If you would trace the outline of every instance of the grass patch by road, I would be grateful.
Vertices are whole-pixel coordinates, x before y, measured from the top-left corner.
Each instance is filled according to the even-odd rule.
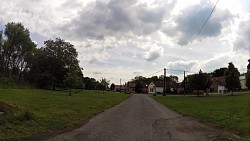
[[[184,115],[195,117],[207,122],[213,123],[218,125],[222,127],[226,127],[227,129],[235,131],[239,134],[250,137],[250,94],[241,94],[243,95],[227,96],[223,95],[203,97],[181,96],[168,96],[164,97],[162,96],[152,97],[156,100],[164,104],[180,113]]]
[[[23,90],[17,89],[0,89],[0,101],[17,108],[19,112],[15,112],[6,116],[0,115],[0,140],[14,139],[21,138],[26,138],[38,133],[45,132],[49,133],[58,130],[76,125],[83,121],[91,118],[105,109],[107,109],[116,105],[128,98],[131,95],[119,94],[121,93],[105,92],[104,94],[96,91],[82,91],[76,94],[72,94],[72,96],[68,96],[67,92],[60,91],[56,91],[33,89],[27,89]]]

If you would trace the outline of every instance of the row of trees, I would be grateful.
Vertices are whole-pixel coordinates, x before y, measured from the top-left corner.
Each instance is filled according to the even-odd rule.
[[[104,78],[100,79],[102,80],[97,80],[93,78],[85,77],[84,76],[85,89],[90,90],[106,90],[108,87],[110,83],[109,81]]]
[[[58,38],[54,40],[48,40],[44,42],[44,47],[37,48],[35,43],[31,40],[29,30],[25,28],[21,23],[16,23],[13,22],[6,24],[4,32],[2,30],[0,33],[0,80],[8,80],[8,82],[12,82],[20,84],[27,83],[34,85],[40,88],[50,88],[55,89],[56,87],[71,88],[83,88],[83,78],[82,69],[79,65],[79,61],[77,59],[78,54],[76,50],[72,44],[63,40]]]

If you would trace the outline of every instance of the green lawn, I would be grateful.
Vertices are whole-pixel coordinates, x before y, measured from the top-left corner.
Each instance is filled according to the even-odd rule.
[[[164,97],[162,96],[152,97],[156,100],[170,107],[180,113],[184,115],[192,116],[207,122],[213,123],[222,127],[226,127],[227,129],[235,131],[239,134],[246,136],[250,136],[250,94],[241,94],[243,95],[227,96],[223,95],[203,97],[181,96],[168,96]]]
[[[0,102],[4,102],[11,105],[18,107],[19,111],[7,116],[0,116],[0,140],[23,138],[29,137],[32,135],[37,134],[43,132],[53,132],[53,131],[76,125],[83,121],[87,120],[106,109],[111,107],[127,99],[131,95],[119,94],[121,93],[105,92],[104,94],[96,91],[82,91],[78,93],[68,97],[68,93],[61,91],[54,91],[34,89],[28,89],[24,90],[16,89],[0,89]]]

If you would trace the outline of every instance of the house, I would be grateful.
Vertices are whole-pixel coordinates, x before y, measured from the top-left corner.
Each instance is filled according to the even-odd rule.
[[[182,83],[170,82],[172,83],[168,83],[167,86],[170,90],[172,94],[173,93],[180,93],[184,91],[184,89],[181,84]]]
[[[150,94],[163,93],[163,91],[164,83],[161,81],[152,81],[148,86],[148,93]]]
[[[114,91],[118,92],[122,91],[120,92],[124,92],[125,88],[125,86],[123,85],[115,85]]]
[[[217,77],[212,77],[212,84],[210,86],[210,91],[209,89],[210,93],[215,93],[222,94],[226,91],[225,84],[226,84],[225,81],[225,77],[224,76],[221,76]]]
[[[246,86],[246,76],[244,75],[245,76],[240,76],[239,78],[241,85],[241,89],[248,89]]]
[[[144,94],[148,94],[148,87],[147,83],[142,83],[142,93]]]
[[[135,93],[135,83],[133,82],[127,82],[125,85],[125,92],[130,93]]]

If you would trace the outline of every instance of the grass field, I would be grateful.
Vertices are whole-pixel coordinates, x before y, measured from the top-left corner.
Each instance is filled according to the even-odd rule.
[[[47,133],[62,129],[67,127],[71,127],[89,119],[97,114],[101,112],[105,109],[109,108],[127,99],[131,95],[119,94],[121,93],[105,92],[104,94],[96,91],[82,91],[69,97],[67,92],[59,91],[54,91],[34,89],[28,89],[24,90],[16,89],[0,89],[0,102],[3,102],[18,108],[20,110],[9,115],[5,116],[0,116],[0,140],[12,139],[21,138],[26,138],[38,133],[45,132]]]
[[[220,95],[216,96],[201,97],[183,96],[170,96],[162,97],[164,96],[152,97],[156,100],[170,107],[180,113],[184,115],[192,116],[207,122],[213,123],[220,126],[232,131],[236,132],[241,135],[250,137],[250,94],[241,94],[243,95],[227,96]]]

